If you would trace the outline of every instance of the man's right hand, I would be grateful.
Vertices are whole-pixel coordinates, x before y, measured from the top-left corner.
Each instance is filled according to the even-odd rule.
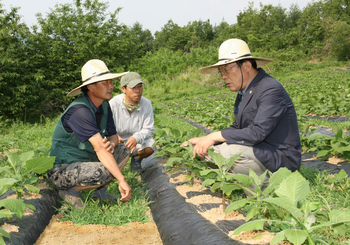
[[[132,154],[135,149],[137,144],[137,143],[136,139],[132,136],[127,140],[126,144],[125,142],[125,146],[127,146],[131,151]]]
[[[188,141],[194,146],[204,137],[196,137],[194,138],[189,139],[191,140],[185,141],[185,142],[181,144],[181,146],[186,147],[190,146],[189,145]]]
[[[127,202],[131,200],[132,194],[131,195],[132,191],[132,190],[126,181],[125,180],[123,181],[119,181],[119,190],[121,194],[121,196],[120,200],[124,202]]]

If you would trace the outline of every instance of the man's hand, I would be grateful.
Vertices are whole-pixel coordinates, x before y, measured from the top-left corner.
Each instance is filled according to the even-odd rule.
[[[187,141],[183,142],[181,145],[181,146],[186,147],[190,146],[189,145],[188,141],[194,146],[203,138],[205,137],[194,137],[196,138],[192,138]]]
[[[125,144],[125,146],[127,146],[131,151],[132,154],[135,149],[137,144],[137,143],[136,139],[134,137],[130,137]]]
[[[112,142],[107,139],[107,137],[106,137],[102,139],[104,146],[105,147],[107,151],[113,154],[114,153],[115,143]]]
[[[120,200],[124,202],[129,202],[127,201],[131,200],[131,196],[132,190],[125,180],[123,181],[119,181],[119,190],[121,194],[121,196]]]
[[[193,158],[197,157],[195,156],[197,155],[201,157],[204,157],[208,155],[208,151],[207,153],[208,148],[212,146],[217,142],[224,142],[227,140],[226,139],[222,137],[221,131],[217,131],[206,136],[197,138],[192,138],[196,140],[192,140],[195,144],[193,151]],[[192,139],[189,141],[193,144],[191,141]]]
[[[194,147],[193,152],[193,158],[197,157],[196,156],[197,153],[199,157],[204,157],[208,155],[208,151],[207,153],[208,148],[215,144],[215,140],[211,139],[213,138],[209,136],[211,135],[209,135],[202,138],[198,141]]]

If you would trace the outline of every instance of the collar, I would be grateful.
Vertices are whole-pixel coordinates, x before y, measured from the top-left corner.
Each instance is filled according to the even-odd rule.
[[[255,75],[251,81],[249,83],[243,92],[241,91],[239,91],[237,92],[243,96],[248,88],[249,86],[255,78],[257,75]]]
[[[98,108],[95,106],[87,94],[84,94],[85,97],[89,103],[94,113],[103,113],[103,108],[102,106],[103,104]]]

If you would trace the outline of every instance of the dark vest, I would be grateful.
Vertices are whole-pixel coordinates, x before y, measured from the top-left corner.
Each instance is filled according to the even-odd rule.
[[[64,128],[62,122],[62,116],[56,126],[53,134],[52,141],[50,156],[56,156],[54,165],[60,165],[66,163],[70,164],[76,162],[99,162],[99,161],[91,143],[87,141],[83,143],[78,139],[74,133],[68,133]],[[107,135],[106,128],[108,116],[108,102],[104,101],[102,105],[103,109],[103,115],[101,119],[100,126],[100,133],[103,139]],[[82,95],[72,102],[63,114],[64,115],[69,109],[71,107],[78,104],[82,104],[88,107],[96,120],[95,114],[89,102],[85,97],[83,93]]]

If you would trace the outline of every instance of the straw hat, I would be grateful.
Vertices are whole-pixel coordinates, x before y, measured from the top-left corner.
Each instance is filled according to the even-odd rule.
[[[92,59],[87,62],[82,68],[81,72],[82,80],[83,84],[79,86],[68,93],[67,96],[72,97],[70,96],[75,96],[81,93],[81,87],[94,83],[105,80],[114,79],[121,77],[128,73],[129,72],[119,73],[111,73],[106,65],[103,61],[96,59]]]
[[[238,39],[229,39],[222,43],[219,49],[219,59],[217,63],[216,64],[201,68],[199,72],[203,74],[210,74],[218,71],[218,67],[224,65],[241,60],[246,59],[252,59],[256,60],[258,67],[265,65],[273,61],[273,60],[265,58],[259,57],[253,57],[247,44],[247,43],[242,40]]]

